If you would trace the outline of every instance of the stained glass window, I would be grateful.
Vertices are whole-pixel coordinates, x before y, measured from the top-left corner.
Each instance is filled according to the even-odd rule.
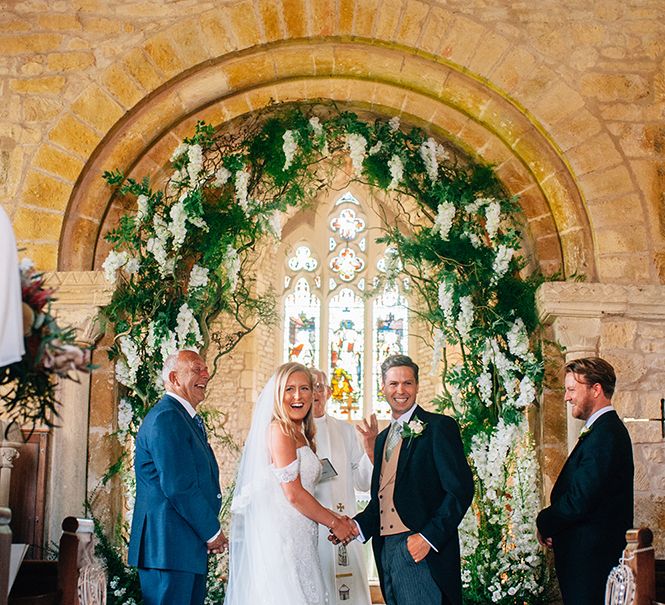
[[[344,209],[330,221],[331,230],[339,235],[342,240],[351,241],[355,239],[357,235],[365,229],[365,220],[357,216],[355,210],[350,208]]]
[[[356,420],[363,418],[363,384],[364,321],[364,301],[349,288],[344,288],[329,302],[329,376],[333,389],[329,411],[338,417]]]
[[[386,357],[396,354],[407,354],[407,322],[408,322],[406,301],[395,288],[386,288],[383,293],[373,301],[373,310],[374,322],[372,338],[373,366],[372,375],[374,409],[379,419],[387,419],[390,414],[390,409],[381,390],[381,378],[380,365]]]
[[[330,267],[343,281],[348,282],[352,281],[358,272],[362,271],[365,265],[365,261],[361,257],[357,256],[353,249],[349,248],[343,248],[337,256],[333,257],[330,261]]]
[[[318,265],[318,261],[312,255],[311,249],[307,245],[302,245],[297,247],[293,256],[288,261],[288,265],[291,270],[296,271],[303,269],[310,272],[315,270]]]
[[[284,357],[289,361],[296,361],[307,366],[318,366],[319,362],[320,320],[320,299],[311,293],[309,284],[306,279],[300,278],[296,283],[294,290],[284,300],[285,333],[284,338]]]

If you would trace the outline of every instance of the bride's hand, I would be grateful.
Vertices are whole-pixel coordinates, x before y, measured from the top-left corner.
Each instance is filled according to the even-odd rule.
[[[330,531],[334,535],[336,539],[345,544],[347,544],[357,536],[359,532],[354,521],[347,516],[339,517],[334,521],[330,527]]]

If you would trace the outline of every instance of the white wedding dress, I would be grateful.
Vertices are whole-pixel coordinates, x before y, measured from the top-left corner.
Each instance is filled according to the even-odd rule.
[[[229,579],[224,605],[324,605],[328,602],[318,554],[318,525],[295,509],[288,501],[280,483],[293,481],[299,474],[302,486],[312,494],[321,472],[321,463],[309,446],[298,447],[296,459],[284,468],[276,468],[271,463],[267,444],[269,427],[272,417],[275,383],[274,376],[265,387],[255,406],[250,430],[242,455],[233,498],[230,537]]]

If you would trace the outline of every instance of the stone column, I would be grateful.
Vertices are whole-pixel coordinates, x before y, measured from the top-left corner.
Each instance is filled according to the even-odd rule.
[[[84,517],[84,503],[87,496],[87,478],[90,392],[90,374],[79,373],[77,382],[61,379],[58,389],[58,399],[61,404],[50,444],[50,468],[46,499],[46,543],[59,539],[63,519],[69,516]],[[52,306],[60,324],[77,327],[77,338],[81,341],[93,343],[98,337],[96,318],[99,309],[110,301],[112,289],[101,272],[55,272],[47,275],[46,285],[55,289],[57,300]]]

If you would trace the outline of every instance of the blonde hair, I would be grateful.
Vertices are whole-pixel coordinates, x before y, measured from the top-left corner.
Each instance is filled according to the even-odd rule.
[[[313,394],[313,378],[309,369],[303,365],[295,362],[289,362],[280,366],[277,370],[275,376],[275,393],[273,409],[273,421],[277,423],[283,433],[295,440],[299,431],[298,426],[292,421],[283,405],[286,386],[289,379],[294,373],[301,372],[307,376],[310,388]],[[313,414],[313,402],[308,412],[303,421],[302,428],[308,444],[313,451],[316,452],[316,446],[315,437],[316,429]]]

